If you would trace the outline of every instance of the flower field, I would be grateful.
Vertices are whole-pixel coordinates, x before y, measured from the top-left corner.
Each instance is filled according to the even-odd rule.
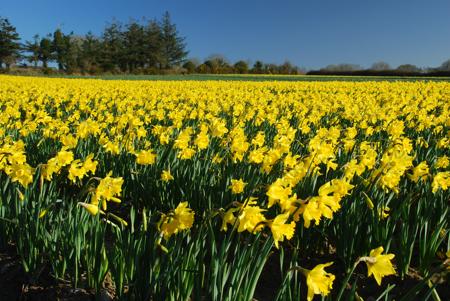
[[[64,79],[0,76],[0,247],[13,246],[31,282],[38,280],[45,268],[54,280],[67,283],[74,288],[91,289],[98,297],[105,288],[105,279],[111,279],[110,295],[119,300],[319,300],[364,300],[370,296],[384,300],[439,300],[449,287],[450,225],[450,82],[347,82],[139,81]],[[413,285],[402,285],[413,276]]]

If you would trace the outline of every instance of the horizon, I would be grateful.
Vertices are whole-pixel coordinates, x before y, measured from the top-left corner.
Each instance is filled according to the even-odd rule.
[[[270,1],[260,3],[254,0],[249,0],[244,3],[233,1],[214,3],[203,1],[165,3],[161,0],[148,2],[137,0],[129,1],[126,6],[118,0],[111,1],[101,0],[94,3],[84,0],[76,2],[62,1],[55,3],[47,0],[37,3],[27,0],[18,2],[1,4],[0,16],[8,18],[17,29],[22,41],[29,40],[36,34],[43,36],[59,28],[66,33],[73,31],[75,35],[83,35],[90,31],[99,36],[106,25],[114,19],[126,24],[130,19],[143,20],[160,19],[164,12],[168,11],[181,36],[186,37],[188,57],[203,60],[214,54],[221,54],[231,62],[241,60],[254,62],[260,60],[266,63],[282,64],[285,60],[304,69],[319,69],[331,64],[356,64],[368,69],[374,62],[385,61],[393,68],[403,64],[412,64],[421,67],[436,67],[450,58],[450,40],[443,38],[450,36],[450,18],[445,18],[450,8],[450,1],[436,0],[425,3],[417,0],[391,2],[384,0],[376,3],[364,4],[354,0],[337,3],[328,0],[321,3],[301,3],[297,1],[283,1],[283,5]],[[21,3],[19,11],[17,3]]]

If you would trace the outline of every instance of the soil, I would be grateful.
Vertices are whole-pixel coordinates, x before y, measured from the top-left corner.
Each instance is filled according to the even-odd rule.
[[[73,289],[70,284],[57,281],[51,277],[49,269],[44,268],[38,276],[33,279],[26,274],[20,262],[20,258],[16,255],[12,246],[4,250],[0,251],[0,301],[18,300],[43,301],[57,300],[64,301],[86,301],[95,300],[94,294],[82,289]]]
[[[0,250],[0,301],[18,300],[23,301],[50,301],[54,300],[63,301],[88,301],[95,300],[95,296],[94,292],[82,289],[73,289],[69,282],[57,281],[52,277],[48,268],[43,268],[39,275],[32,277],[28,276],[23,269],[19,258],[15,253],[14,246],[10,246],[5,250]],[[366,272],[363,265],[361,268],[355,270],[355,275],[358,280],[358,286],[357,293],[366,301],[374,301],[386,288],[388,283],[396,285],[392,292],[392,296],[403,296],[406,292],[419,283],[420,279],[419,274],[413,269],[406,279],[402,280],[398,277],[388,277],[383,280],[383,284],[380,288],[373,278],[367,278]],[[257,287],[254,300],[261,301],[269,301],[274,300],[276,292],[282,280],[282,276],[280,272],[280,264],[277,254],[272,254],[264,269],[260,280]],[[436,288],[441,300],[450,300],[449,279],[445,280],[441,279]],[[343,277],[343,268],[336,263],[326,270],[334,273],[337,279]],[[113,300],[111,289],[102,292],[99,300],[104,301]],[[303,288],[302,293],[306,294],[306,284],[301,276],[303,283],[300,284]],[[322,258],[316,263],[332,261],[332,258]],[[309,265],[315,260],[309,259],[304,262]],[[419,296],[414,300],[423,300],[423,296]],[[335,287],[333,292],[336,293],[337,288]],[[435,276],[434,281],[439,281]],[[306,300],[306,295],[302,299]]]

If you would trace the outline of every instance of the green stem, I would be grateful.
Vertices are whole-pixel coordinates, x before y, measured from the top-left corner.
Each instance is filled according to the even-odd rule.
[[[432,280],[428,280],[427,282],[428,286],[432,289],[432,294],[434,301],[441,301],[441,300],[432,282],[430,281]]]
[[[336,298],[336,301],[339,301],[343,294],[346,286],[350,278],[358,264],[361,262],[361,258],[358,258],[358,259],[354,264],[352,268],[349,272],[345,279],[344,280],[342,284],[339,292]]]

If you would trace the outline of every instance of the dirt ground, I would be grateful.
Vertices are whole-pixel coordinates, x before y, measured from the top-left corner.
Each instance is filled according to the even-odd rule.
[[[20,259],[15,253],[14,247],[10,246],[7,250],[0,250],[0,301],[18,300],[23,301],[50,301],[54,300],[63,301],[86,301],[95,300],[95,296],[93,292],[82,289],[73,289],[68,282],[57,281],[51,277],[50,270],[47,268],[42,269],[39,274],[32,277],[27,275],[24,271],[20,263]],[[277,288],[281,282],[281,276],[279,270],[279,262],[277,256],[272,256],[273,260],[268,261],[264,270],[256,291],[254,300],[261,301],[269,301],[274,300]],[[380,295],[384,288],[378,287],[375,281],[371,278],[366,278],[365,271],[362,266],[361,269],[355,271],[356,275],[362,281],[358,281],[358,294],[366,301],[374,301]],[[402,281],[399,277],[390,277],[386,279],[386,283],[396,284],[396,286],[392,291],[395,296],[402,296],[420,281],[416,272],[412,271],[410,276]],[[436,287],[441,300],[450,300],[450,292],[448,278],[446,282],[442,282]],[[100,299],[102,301],[114,300],[110,289],[102,292]],[[328,270],[338,276],[340,267],[336,265]],[[415,300],[422,300],[420,296]],[[307,288],[303,282],[302,287]],[[306,294],[306,288],[303,292]]]

